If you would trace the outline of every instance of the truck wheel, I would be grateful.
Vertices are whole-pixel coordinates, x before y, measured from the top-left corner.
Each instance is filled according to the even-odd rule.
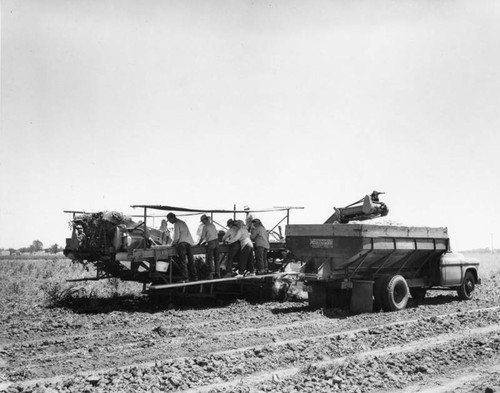
[[[406,281],[403,276],[397,275],[392,276],[388,276],[384,281],[382,289],[382,306],[385,311],[398,311],[404,309],[406,306],[410,295],[408,286]]]
[[[457,291],[458,295],[461,300],[469,300],[473,298],[473,296],[475,288],[475,281],[474,276],[471,271],[467,271],[464,277],[464,279]]]
[[[414,288],[410,288],[410,292],[411,296],[417,303],[421,302],[425,298],[427,290],[426,288],[418,287],[412,287]]]

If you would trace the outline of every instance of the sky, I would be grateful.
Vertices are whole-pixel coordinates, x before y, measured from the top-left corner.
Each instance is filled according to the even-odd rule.
[[[277,206],[299,206],[305,209],[292,211],[290,223],[321,224],[333,213],[333,207],[343,207],[376,190],[386,192],[380,198],[390,207],[387,219],[406,225],[448,227],[452,247],[455,251],[489,247],[500,248],[500,158],[500,3],[496,1],[407,0],[297,1],[190,0],[186,1],[68,0],[1,1],[0,233],[0,248],[28,247],[36,238],[47,247],[55,243],[62,245],[70,235],[68,210],[100,211],[113,210],[129,214],[143,214],[130,205],[157,204],[203,209],[266,208]],[[198,223],[197,217],[187,220],[193,233]]]

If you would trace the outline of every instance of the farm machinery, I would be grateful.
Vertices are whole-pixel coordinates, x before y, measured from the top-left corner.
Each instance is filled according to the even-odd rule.
[[[69,211],[73,216],[71,223],[73,232],[71,238],[66,239],[65,255],[77,263],[93,265],[97,273],[95,277],[82,278],[72,281],[105,279],[115,277],[127,281],[135,281],[143,284],[143,292],[153,296],[161,295],[218,297],[223,296],[246,295],[259,298],[269,298],[284,296],[287,288],[291,283],[290,277],[297,275],[287,269],[290,258],[285,246],[280,225],[283,222],[289,223],[290,211],[301,207],[284,207],[261,210],[212,210],[192,209],[160,205],[135,205],[131,207],[144,209],[143,221],[135,222],[129,217],[117,212],[104,212],[92,213]],[[146,225],[148,218],[155,217],[148,214],[149,210],[171,211],[180,212],[180,216],[185,215],[210,214],[212,221],[225,231],[226,228],[214,219],[214,215],[229,215],[236,219],[237,214],[253,214],[276,213],[285,215],[268,231],[271,239],[268,252],[269,272],[254,278],[247,276],[239,278],[229,276],[209,280],[207,267],[204,262],[206,247],[202,245],[191,245],[191,251],[195,258],[199,280],[191,282],[184,282],[180,274],[180,262],[176,247],[169,245],[170,233],[166,227],[158,229]],[[229,245],[220,242],[219,249],[221,257],[220,262],[226,273],[231,273],[233,267],[228,264]]]
[[[342,208],[338,208],[334,207],[334,214],[326,220],[325,224],[340,223],[346,224],[350,221],[362,221],[385,216],[388,214],[388,209],[387,205],[379,200],[379,195],[384,194],[384,192],[373,191],[370,195],[367,195],[363,198]]]
[[[418,301],[423,300],[428,289],[456,290],[460,299],[467,300],[473,297],[476,284],[480,284],[479,261],[451,252],[447,228],[413,227],[361,223],[362,221],[387,215],[388,207],[378,199],[381,192],[374,192],[354,204],[339,209],[323,224],[289,224],[289,214],[292,207],[255,211],[250,213],[260,213],[282,211],[286,214],[269,232],[276,236],[269,251],[270,271],[267,275],[205,279],[200,273],[200,281],[180,282],[177,250],[166,242],[165,232],[146,225],[148,209],[180,212],[186,214],[209,214],[215,224],[214,214],[248,214],[248,210],[200,210],[158,205],[135,205],[131,207],[144,209],[143,220],[137,223],[117,212],[73,214],[73,235],[67,242],[65,253],[70,259],[82,263],[92,263],[97,269],[97,279],[114,277],[143,283],[143,290],[150,295],[195,296],[256,295],[260,298],[275,299],[284,294],[292,282],[299,282],[308,294],[308,300],[311,307],[349,306],[352,312],[393,311],[404,309],[410,297]],[[193,246],[192,251],[198,261],[198,266],[202,271],[205,246]],[[274,230],[286,219],[285,236]],[[302,267],[291,272],[289,264],[292,260]],[[228,246],[220,243],[222,259],[228,252]],[[231,266],[226,266],[227,271],[231,271]]]

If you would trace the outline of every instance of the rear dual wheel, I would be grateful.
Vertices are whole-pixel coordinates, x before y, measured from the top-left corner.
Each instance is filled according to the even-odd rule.
[[[378,311],[381,307],[385,311],[398,311],[404,309],[406,306],[410,295],[409,288],[406,281],[402,275],[390,275],[379,278],[375,281],[374,290],[374,311]]]

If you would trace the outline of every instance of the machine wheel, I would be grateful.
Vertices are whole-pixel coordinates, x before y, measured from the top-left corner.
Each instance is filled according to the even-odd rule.
[[[409,289],[410,291],[411,297],[417,302],[421,302],[425,298],[427,290],[427,288],[417,287],[413,287]]]
[[[475,287],[475,281],[473,273],[471,271],[467,271],[464,277],[464,279],[462,283],[458,289],[457,288],[458,295],[461,300],[469,300],[473,298]]]
[[[382,288],[382,306],[385,311],[398,311],[403,309],[406,307],[410,294],[408,286],[406,281],[403,276],[397,275],[392,276],[387,276],[384,280]]]

